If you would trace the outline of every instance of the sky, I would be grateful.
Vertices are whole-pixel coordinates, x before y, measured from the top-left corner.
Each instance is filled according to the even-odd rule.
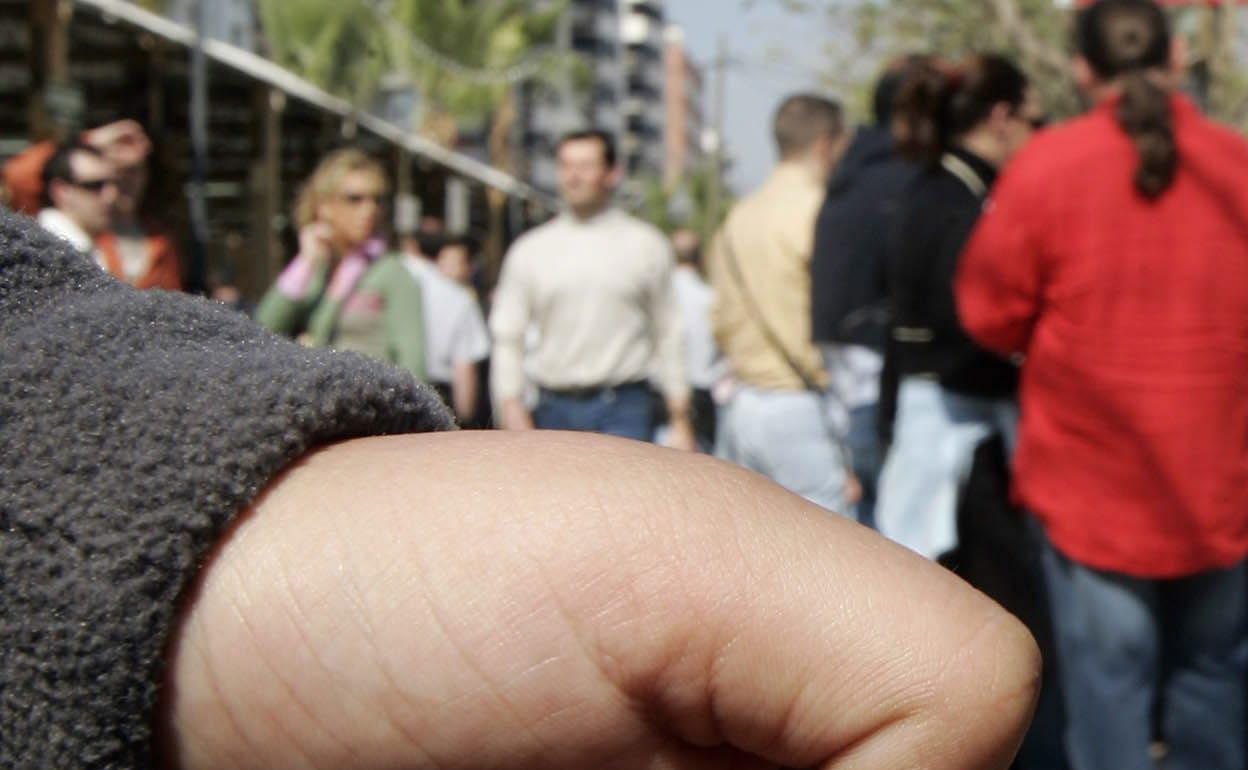
[[[804,17],[782,11],[777,0],[667,0],[665,7],[668,21],[684,28],[687,46],[696,62],[703,66],[706,78],[707,120],[713,120],[713,74],[709,65],[715,58],[717,42],[722,37],[731,58],[740,62],[728,70],[725,92],[725,122],[726,150],[735,162],[729,182],[741,193],[763,181],[775,159],[770,132],[771,114],[786,93],[815,87],[814,73],[820,61],[820,47],[827,30],[819,17]]]

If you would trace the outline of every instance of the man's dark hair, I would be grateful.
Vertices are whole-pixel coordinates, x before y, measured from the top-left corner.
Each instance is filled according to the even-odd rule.
[[[556,156],[564,145],[572,141],[596,140],[602,145],[603,159],[608,168],[615,168],[617,161],[617,154],[614,137],[607,131],[595,128],[568,132],[561,136],[555,146]]]
[[[429,232],[417,232],[411,236],[415,241],[421,253],[421,255],[429,259],[435,259],[447,240],[447,236],[443,233]]]
[[[1079,51],[1099,78],[1121,80],[1122,95],[1115,109],[1119,124],[1135,143],[1140,158],[1134,180],[1136,189],[1148,199],[1156,199],[1173,183],[1178,167],[1178,150],[1170,104],[1170,94],[1154,79],[1154,73],[1165,69],[1170,60],[1171,34],[1168,19],[1163,9],[1154,0],[1100,0],[1080,13],[1076,26],[1076,42]]]
[[[457,233],[443,236],[440,243],[438,251],[450,247],[461,247],[465,249],[471,258],[478,248],[478,242],[473,236],[467,233]]]
[[[43,207],[51,207],[55,204],[51,199],[51,182],[58,180],[68,182],[72,184],[76,182],[72,167],[72,157],[78,153],[84,153],[97,157],[103,157],[99,150],[89,145],[77,141],[62,143],[58,145],[43,167],[41,173],[41,202]]]
[[[837,136],[844,131],[843,109],[839,103],[831,99],[810,93],[788,96],[777,109],[773,123],[774,137],[781,160],[791,158],[808,150],[821,136]]]

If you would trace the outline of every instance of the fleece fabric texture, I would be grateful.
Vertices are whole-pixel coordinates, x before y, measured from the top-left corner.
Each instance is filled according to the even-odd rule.
[[[187,295],[133,291],[24,218],[3,212],[0,216],[0,768],[126,769],[152,767],[152,720],[176,603],[224,527],[282,468],[315,445],[350,437],[450,429],[453,421],[433,392],[396,368],[352,354],[306,349],[262,330],[242,316]]]

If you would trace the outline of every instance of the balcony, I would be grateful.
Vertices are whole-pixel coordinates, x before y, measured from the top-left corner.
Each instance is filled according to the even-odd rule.
[[[625,123],[625,129],[631,135],[644,140],[658,140],[662,138],[662,132],[661,127],[641,116],[631,115]]]
[[[664,11],[662,2],[658,0],[624,0],[628,10],[637,14],[646,16],[660,23],[664,20]]]
[[[628,96],[651,101],[661,101],[663,97],[662,89],[645,78],[632,75],[626,80],[626,88]]]
[[[589,57],[597,59],[614,57],[617,48],[613,41],[605,39],[592,30],[573,30],[571,41],[572,49]]]

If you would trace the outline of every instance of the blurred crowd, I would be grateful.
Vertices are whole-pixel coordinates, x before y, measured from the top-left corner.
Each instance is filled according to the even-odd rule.
[[[1153,0],[1099,0],[1079,15],[1074,69],[1089,111],[1052,127],[1023,71],[1006,57],[984,53],[957,60],[919,54],[890,63],[876,84],[871,122],[851,127],[839,102],[814,94],[796,94],[779,105],[772,124],[779,162],[766,182],[738,201],[708,243],[689,227],[664,234],[613,203],[621,173],[612,136],[594,128],[566,134],[555,149],[563,212],[512,243],[496,279],[483,270],[474,240],[427,216],[413,232],[392,232],[386,167],[351,147],[326,156],[303,186],[293,210],[298,250],[254,309],[224,280],[212,292],[279,335],[390,361],[436,389],[465,428],[590,430],[718,455],[859,522],[959,573],[1027,621],[1049,660],[1036,723],[1018,760],[1020,767],[1122,770],[1244,768],[1248,709],[1248,251],[1248,143],[1204,118],[1180,89],[1183,65],[1164,13]],[[149,189],[151,142],[137,123],[121,120],[61,145],[35,145],[3,170],[9,200],[118,278],[139,288],[182,289],[182,259]]]

